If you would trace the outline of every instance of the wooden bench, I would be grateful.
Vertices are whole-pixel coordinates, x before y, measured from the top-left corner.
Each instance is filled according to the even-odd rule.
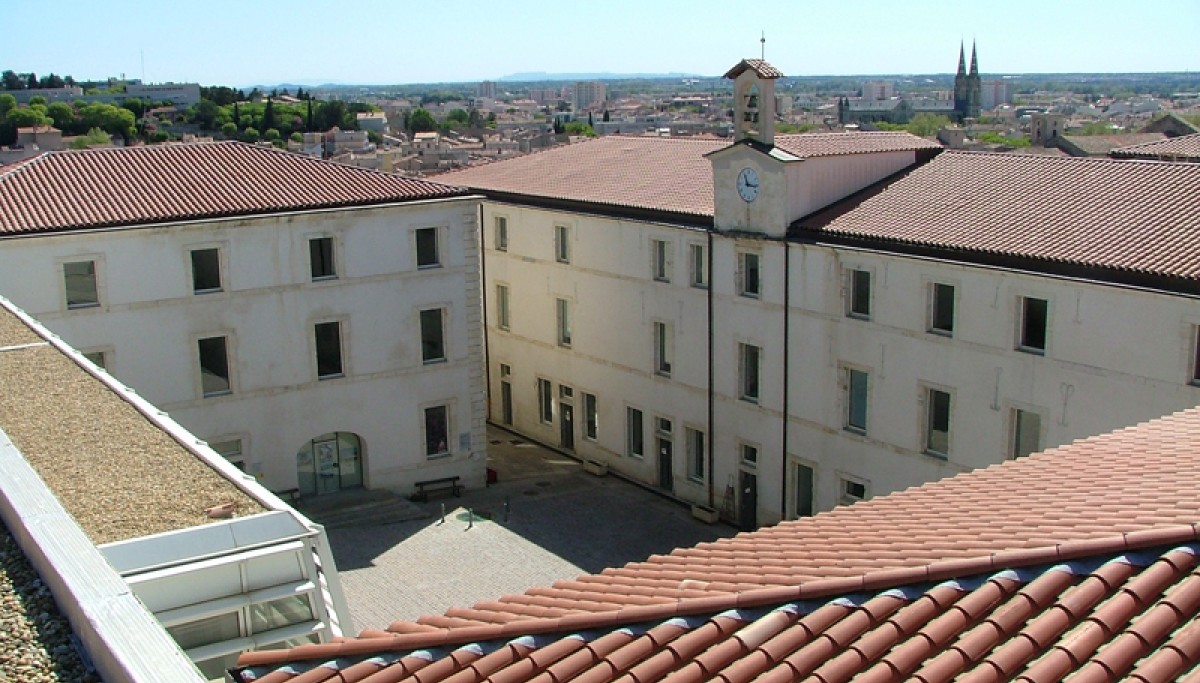
[[[416,482],[415,485],[418,490],[412,497],[414,501],[425,502],[429,499],[429,494],[444,491],[452,491],[454,496],[457,497],[461,495],[460,476],[452,476],[438,479]]]

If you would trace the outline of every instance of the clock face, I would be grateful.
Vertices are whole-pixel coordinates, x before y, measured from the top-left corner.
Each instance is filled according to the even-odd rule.
[[[739,173],[737,180],[737,187],[739,195],[745,202],[752,202],[757,198],[759,190],[759,178],[757,172],[753,169],[748,167],[742,169]]]

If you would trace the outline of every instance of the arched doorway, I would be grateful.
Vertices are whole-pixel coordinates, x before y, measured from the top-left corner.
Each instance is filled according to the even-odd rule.
[[[334,432],[320,435],[305,443],[297,453],[298,490],[301,496],[326,494],[363,485],[364,444],[357,434],[346,432]]]

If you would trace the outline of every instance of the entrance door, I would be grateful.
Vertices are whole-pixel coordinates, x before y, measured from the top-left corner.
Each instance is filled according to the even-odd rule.
[[[660,488],[669,491],[673,490],[673,473],[672,469],[673,463],[673,442],[668,438],[661,436],[657,438],[658,457],[659,479],[658,484]]]
[[[501,381],[501,414],[503,424],[511,426],[513,423],[513,411],[512,386],[509,381]]]
[[[560,402],[560,447],[565,450],[574,450],[575,446],[575,442],[573,420],[573,405]]]
[[[757,478],[754,473],[744,471],[740,472],[740,492],[739,525],[743,530],[754,530],[757,526]]]
[[[795,468],[795,517],[813,516],[814,472],[812,468],[804,464],[796,463]]]
[[[337,492],[342,489],[363,486],[363,468],[362,441],[356,434],[345,432],[336,432],[321,435],[305,443],[297,454],[298,487],[300,495],[325,494]]]

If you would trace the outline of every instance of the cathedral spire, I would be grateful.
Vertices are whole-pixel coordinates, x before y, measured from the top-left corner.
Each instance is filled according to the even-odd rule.
[[[972,54],[971,58],[970,73],[971,76],[978,76],[978,69],[976,51],[976,46],[973,40]],[[960,71],[961,69],[961,58],[960,56]]]
[[[960,42],[960,54],[958,66],[958,70],[957,75],[964,76],[966,75],[965,51],[965,47],[964,43]]]

